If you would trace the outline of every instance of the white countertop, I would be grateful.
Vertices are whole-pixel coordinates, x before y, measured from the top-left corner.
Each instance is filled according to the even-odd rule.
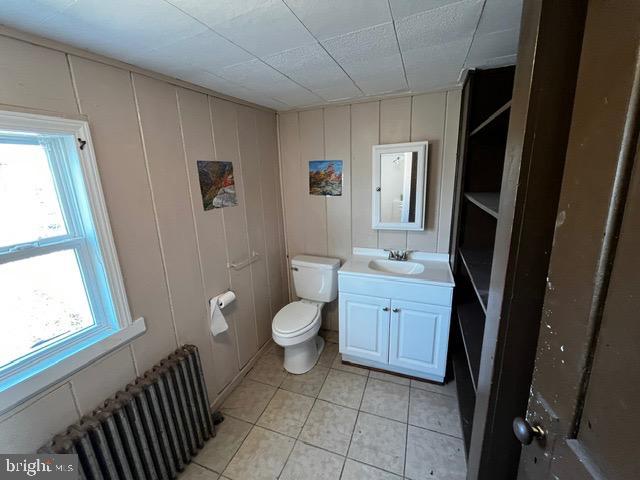
[[[432,259],[418,259],[414,257],[410,257],[408,261],[424,265],[424,270],[420,273],[414,274],[391,273],[373,269],[368,264],[373,260],[380,260],[386,258],[380,255],[361,255],[355,254],[339,270],[339,275],[362,276],[367,276],[414,283],[419,283],[452,287],[455,285],[453,277],[448,260]]]

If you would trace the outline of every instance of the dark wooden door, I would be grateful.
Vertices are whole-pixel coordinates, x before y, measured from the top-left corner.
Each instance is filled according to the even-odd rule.
[[[640,168],[638,142],[640,95],[640,3],[636,0],[591,0],[588,6],[570,135],[558,211],[532,385],[526,417],[528,425],[541,427],[545,435],[522,449],[518,479],[640,479],[640,285]]]

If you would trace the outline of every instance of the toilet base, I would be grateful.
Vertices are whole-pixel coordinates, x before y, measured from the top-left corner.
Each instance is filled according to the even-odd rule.
[[[304,342],[294,345],[285,346],[284,357],[284,368],[289,372],[295,374],[302,374],[307,372],[313,368],[317,362],[325,346],[325,340],[321,337],[317,335]]]

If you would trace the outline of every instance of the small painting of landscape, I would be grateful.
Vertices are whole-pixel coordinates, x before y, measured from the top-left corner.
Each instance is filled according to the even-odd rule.
[[[309,162],[309,192],[311,195],[332,196],[342,196],[342,180],[343,160],[315,160]]]
[[[236,193],[233,172],[233,166],[232,162],[211,161],[199,161],[197,163],[200,187],[204,207],[205,211],[215,208],[219,208],[237,205]]]

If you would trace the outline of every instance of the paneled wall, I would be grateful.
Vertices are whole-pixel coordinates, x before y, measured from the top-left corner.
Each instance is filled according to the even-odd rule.
[[[216,401],[229,383],[233,382],[270,337],[272,317],[287,299],[284,240],[277,145],[276,118],[273,112],[241,105],[122,68],[110,60],[67,53],[64,47],[48,48],[0,35],[0,108],[18,108],[55,115],[81,116],[89,120],[106,201],[133,317],[145,317],[148,332],[134,342],[82,370],[70,378],[0,417],[0,452],[30,452],[176,348],[178,344],[195,343],[200,349],[211,401]],[[196,160],[224,160],[233,162],[239,206],[204,211],[200,194]],[[238,300],[225,314],[231,329],[214,339],[208,332],[207,299],[232,287]],[[254,251],[261,256],[257,262],[239,271],[228,271],[226,262],[245,260]]]
[[[395,98],[377,101],[279,114],[280,160],[282,173],[287,253],[289,258],[301,253],[336,257],[345,260],[350,256],[353,247],[384,248],[403,248],[428,252],[448,253],[449,247],[461,94],[460,89],[451,91]],[[425,230],[418,232],[372,230],[371,225],[372,169],[372,145],[429,140],[428,167],[428,187]],[[343,160],[343,195],[335,197],[310,196],[308,192],[308,162],[315,159]],[[336,302],[326,308],[325,327],[337,329]]]

